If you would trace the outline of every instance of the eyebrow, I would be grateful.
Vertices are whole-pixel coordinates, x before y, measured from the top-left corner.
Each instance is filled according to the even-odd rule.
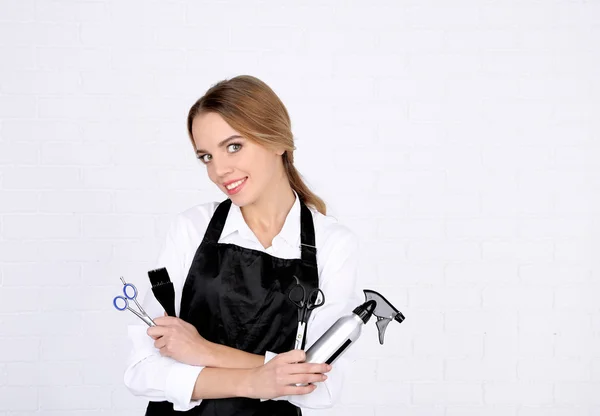
[[[228,141],[239,138],[243,138],[242,136],[238,135],[233,135],[221,141],[218,145],[218,147],[223,147]],[[204,153],[208,153],[206,150],[202,149],[197,149],[196,152],[197,154]]]

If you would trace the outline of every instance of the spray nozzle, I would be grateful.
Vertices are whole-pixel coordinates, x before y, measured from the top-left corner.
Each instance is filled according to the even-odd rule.
[[[362,291],[365,293],[366,302],[356,308],[354,312],[366,323],[369,320],[371,315],[375,315],[378,318],[376,324],[378,329],[380,345],[384,343],[384,335],[388,324],[393,320],[396,320],[399,324],[405,319],[404,315],[395,308],[384,296],[373,290],[366,289]]]
[[[367,323],[372,315],[377,305],[376,301],[370,300],[356,307],[353,311],[353,313],[363,320],[363,323]]]

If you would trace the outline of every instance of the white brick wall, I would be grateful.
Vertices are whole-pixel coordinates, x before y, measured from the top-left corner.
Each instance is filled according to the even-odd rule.
[[[124,334],[128,318],[111,307],[122,274],[135,283],[145,280],[172,215],[194,204],[222,198],[194,158],[184,129],[188,107],[214,82],[243,73],[255,74],[274,88],[289,109],[297,141],[296,164],[315,191],[327,201],[331,213],[356,231],[362,239],[361,286],[382,291],[408,317],[402,325],[391,324],[382,347],[372,324],[355,347],[358,357],[337,408],[304,414],[380,416],[600,416],[600,265],[594,252],[599,250],[600,109],[600,2],[577,0],[440,1],[325,2],[226,1],[0,0],[0,360],[0,416],[118,416],[143,414],[144,401],[130,395],[121,382],[128,345]]]

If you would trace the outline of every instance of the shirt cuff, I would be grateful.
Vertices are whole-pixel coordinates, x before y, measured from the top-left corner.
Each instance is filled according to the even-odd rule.
[[[167,376],[165,384],[165,396],[167,400],[172,403],[174,411],[187,411],[199,405],[202,400],[191,400],[194,387],[199,374],[204,367],[198,366],[193,366],[174,361]]]
[[[278,355],[277,353],[269,352],[271,351],[266,351],[265,356],[264,364],[266,364],[272,359]]]
[[[278,355],[279,354],[271,352],[266,350],[264,364],[268,363],[269,361]],[[262,402],[269,400],[276,400],[274,401],[283,400],[289,400],[289,396],[281,396],[271,399],[260,399],[261,403]]]
[[[332,408],[340,398],[344,380],[348,365],[348,361],[345,356],[341,356],[332,366],[332,370],[327,373],[328,377],[325,381],[315,383],[316,389],[310,393],[305,395],[295,395],[289,396],[289,402],[301,408],[320,409]]]

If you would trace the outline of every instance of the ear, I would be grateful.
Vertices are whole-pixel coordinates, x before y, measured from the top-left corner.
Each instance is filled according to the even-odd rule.
[[[282,149],[278,149],[276,152],[276,153],[278,156],[282,156],[285,152],[286,151]]]

